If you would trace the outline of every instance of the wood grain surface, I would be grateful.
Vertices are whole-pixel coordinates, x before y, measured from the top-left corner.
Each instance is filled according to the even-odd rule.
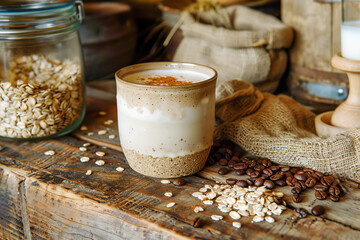
[[[238,221],[242,223],[242,228],[236,230],[232,225],[233,220],[226,214],[221,213],[215,205],[209,207],[190,195],[206,184],[223,183],[227,177],[241,178],[232,173],[222,176],[217,174],[218,166],[207,167],[197,175],[186,177],[187,184],[183,186],[176,186],[172,184],[161,184],[160,179],[145,177],[133,171],[128,165],[122,152],[94,144],[88,147],[85,153],[78,148],[86,142],[71,135],[57,139],[35,142],[1,142],[0,161],[0,239],[145,239],[149,240],[166,239],[302,239],[360,239],[360,191],[354,182],[345,182],[346,194],[339,203],[335,203],[328,200],[323,201],[315,200],[313,191],[306,191],[303,202],[295,204],[287,196],[288,208],[281,216],[275,216],[276,222],[272,224],[266,222],[252,223],[250,218],[243,217]],[[97,123],[88,130],[95,132],[95,127],[104,128],[101,123],[104,119],[112,116],[113,112],[109,111],[114,105],[94,99],[89,99],[87,120]],[[319,217],[311,216],[301,219],[292,214],[293,207],[302,207],[308,210],[317,203],[327,207],[326,215]],[[210,217],[213,213],[225,216],[222,221],[214,222]],[[106,106],[109,116],[99,116],[94,113]],[[195,205],[204,206],[205,212],[195,213],[191,209]],[[204,225],[200,228],[192,227],[197,218],[202,218]],[[276,189],[290,196],[290,189],[286,187]],[[105,166],[97,166],[94,161],[101,159],[105,160]],[[54,150],[56,155],[50,156],[43,155],[46,150]],[[82,163],[79,159],[83,156],[89,156],[90,162]],[[103,151],[107,155],[100,157],[95,155],[95,151]],[[164,192],[173,192],[173,197],[169,198],[164,196]],[[165,206],[171,202],[176,202],[175,206],[169,209]],[[123,172],[115,171],[118,166],[125,168]],[[88,169],[93,170],[91,175],[85,174]],[[104,138],[101,142],[107,142],[109,138]]]

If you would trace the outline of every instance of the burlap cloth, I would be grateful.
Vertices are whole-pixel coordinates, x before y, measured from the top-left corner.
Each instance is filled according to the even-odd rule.
[[[321,138],[316,135],[314,123],[315,114],[310,111],[289,97],[284,95],[273,95],[269,93],[262,93],[252,85],[242,81],[236,80],[231,80],[223,83],[217,87],[217,92],[216,115],[223,123],[216,128],[215,135],[216,138],[231,140],[243,147],[247,151],[255,155],[268,158],[278,163],[294,166],[302,166],[326,173],[330,173],[342,177],[358,181],[360,181],[360,129],[348,130],[346,133],[326,138]]]
[[[215,68],[218,73],[218,83],[231,79],[241,79],[247,82],[254,84],[262,90],[272,92],[277,88],[280,79],[286,68],[287,60],[287,53],[283,50],[291,45],[293,37],[293,32],[291,28],[285,25],[279,20],[272,16],[263,13],[240,5],[224,8],[230,18],[232,29],[228,29],[222,26],[212,14],[205,12],[198,15],[196,13],[184,12],[182,17],[183,21],[181,27],[183,38],[177,47],[173,56],[168,58],[174,61],[199,63]]]

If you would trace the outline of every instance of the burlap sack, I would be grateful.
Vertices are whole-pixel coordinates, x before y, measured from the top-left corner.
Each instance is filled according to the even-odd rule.
[[[254,84],[264,91],[274,91],[277,87],[281,77],[286,68],[287,58],[286,52],[282,49],[290,46],[292,41],[293,35],[292,29],[286,26],[280,21],[274,17],[252,9],[239,5],[226,8],[234,29],[227,29],[221,26],[216,27],[217,23],[214,23],[214,17],[202,12],[200,22],[195,15],[187,12],[183,17],[184,22],[181,27],[183,38],[178,46],[172,59],[173,61],[192,62],[207,65],[216,69],[218,73],[218,84],[229,79],[241,79]]]
[[[223,123],[216,130],[216,137],[231,140],[235,142],[251,153],[259,156],[266,157],[278,163],[294,166],[303,166],[326,173],[330,173],[353,180],[360,181],[360,129],[349,130],[346,133],[326,138],[321,138],[316,135],[314,123],[315,114],[304,107],[289,97],[284,95],[280,95],[276,96],[269,93],[262,93],[252,85],[238,80],[234,80],[223,83],[217,90],[218,98],[216,108],[216,115]]]

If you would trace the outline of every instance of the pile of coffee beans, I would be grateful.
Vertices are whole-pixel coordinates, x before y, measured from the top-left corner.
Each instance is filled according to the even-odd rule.
[[[232,178],[226,179],[227,184],[232,185],[237,185],[241,187],[256,186],[256,187],[265,186],[270,190],[276,186],[292,186],[292,200],[297,203],[302,201],[302,197],[301,194],[309,188],[315,189],[315,197],[320,200],[330,199],[335,202],[339,201],[343,193],[339,179],[332,176],[321,173],[308,168],[300,167],[293,167],[277,164],[272,162],[266,158],[256,157],[247,155],[246,152],[233,143],[227,141],[225,142],[215,142],[211,150],[208,160],[208,164],[211,165],[217,162],[223,167],[218,170],[218,174],[225,175],[234,169],[237,175],[246,175],[249,177],[245,180],[239,180]],[[304,213],[299,213],[300,215],[304,215]]]

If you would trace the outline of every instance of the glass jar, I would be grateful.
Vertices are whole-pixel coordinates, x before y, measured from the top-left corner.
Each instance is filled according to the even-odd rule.
[[[69,133],[80,125],[85,114],[84,77],[82,52],[77,30],[83,18],[82,1],[36,1],[2,0],[0,8],[0,138],[14,140],[47,138],[59,136]]]
[[[342,0],[342,12],[341,35],[341,45],[342,57],[352,60],[360,61],[360,0]]]

